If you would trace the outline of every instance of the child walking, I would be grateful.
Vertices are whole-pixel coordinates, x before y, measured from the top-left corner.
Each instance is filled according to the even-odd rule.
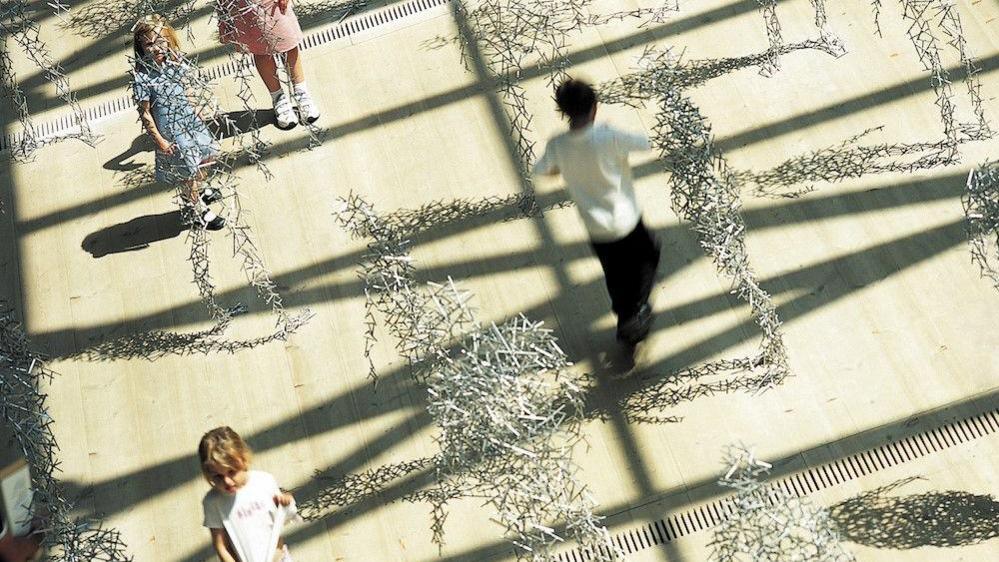
[[[252,456],[250,448],[236,432],[227,426],[211,429],[202,437],[198,449],[202,472],[212,488],[203,498],[204,526],[210,529],[212,544],[221,562],[292,562],[291,554],[279,535],[284,521],[296,517],[296,506],[292,495],[280,489],[273,476],[266,472],[249,469]]]
[[[213,213],[207,205],[222,198],[220,192],[209,189],[200,194],[199,184],[205,177],[204,169],[213,162],[219,151],[219,146],[198,114],[194,103],[188,96],[186,84],[190,82],[189,74],[195,71],[182,57],[176,32],[162,16],[152,15],[139,20],[133,27],[133,93],[144,129],[156,145],[155,160],[155,180],[173,185],[180,185],[185,199],[195,208],[195,221],[208,230],[220,230],[225,224],[224,218]]]
[[[221,42],[234,44],[242,51],[252,54],[257,71],[271,95],[277,127],[284,130],[292,129],[298,123],[314,123],[320,116],[319,109],[308,92],[298,46],[303,34],[290,0],[216,0],[216,7]],[[279,79],[276,55],[283,60],[291,79],[294,99],[298,112],[297,118],[291,102]]]
[[[659,244],[645,226],[635,194],[628,159],[629,152],[651,149],[647,136],[624,132],[605,124],[594,124],[597,108],[596,91],[585,81],[568,78],[557,87],[555,98],[559,111],[569,120],[569,130],[550,139],[541,158],[534,165],[534,174],[561,174],[591,239],[591,245],[602,266],[613,310],[618,318],[616,339],[628,345],[634,346],[648,335],[652,321],[652,310],[648,301],[660,256]]]

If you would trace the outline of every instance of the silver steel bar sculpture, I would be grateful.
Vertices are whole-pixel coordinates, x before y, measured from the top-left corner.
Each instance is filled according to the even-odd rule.
[[[669,174],[672,206],[675,212],[690,223],[702,248],[712,259],[718,269],[733,280],[733,293],[750,305],[753,317],[762,332],[761,350],[757,356],[712,362],[676,373],[684,378],[715,374],[722,371],[745,371],[753,375],[712,383],[720,386],[715,390],[705,387],[694,392],[728,391],[738,387],[754,390],[762,390],[780,383],[790,372],[779,319],[770,296],[759,286],[751,269],[745,243],[745,225],[740,212],[741,202],[739,185],[720,152],[715,147],[709,124],[697,108],[682,92],[678,80],[691,75],[669,51],[660,52],[648,49],[638,64],[644,68],[640,72],[602,87],[601,98],[611,103],[618,101],[633,103],[638,99],[656,98],[659,106],[652,141],[659,151],[662,164]],[[668,398],[677,392],[677,377],[665,377],[661,385],[665,405],[673,402]]]
[[[195,216],[196,209],[185,201],[182,185],[176,185],[176,198],[189,225],[188,238],[193,276],[203,302],[215,323],[211,328],[196,333],[147,332],[103,342],[86,349],[81,355],[94,360],[128,357],[156,358],[165,354],[205,353],[222,351],[231,353],[278,340],[285,340],[312,317],[312,312],[307,309],[297,315],[292,315],[285,309],[282,296],[273,282],[243,216],[243,209],[238,190],[238,178],[233,171],[241,158],[259,161],[259,154],[254,151],[257,145],[253,142],[244,144],[235,151],[222,153],[212,165],[206,168],[203,186],[218,190],[223,195],[221,215],[226,218],[226,229],[233,246],[233,256],[240,260],[242,269],[261,300],[267,303],[276,318],[275,330],[268,335],[245,340],[226,340],[221,338],[234,316],[247,311],[241,303],[227,309],[217,301],[215,285],[210,272],[209,246],[210,238]],[[177,60],[169,63],[186,66],[190,71],[177,74],[190,100],[202,115],[215,117],[225,130],[233,131],[237,129],[232,119],[220,111],[213,94],[213,85],[200,70],[195,60],[188,59],[181,53],[177,53]]]
[[[5,302],[0,301],[0,411],[2,422],[12,429],[21,450],[29,463],[33,489],[33,512],[36,518],[36,531],[43,535],[42,547],[48,549],[47,560],[55,562],[124,562],[132,559],[125,553],[125,545],[116,529],[103,527],[98,520],[81,520],[73,517],[74,504],[56,477],[60,465],[57,459],[58,447],[51,428],[53,421],[46,407],[47,397],[41,388],[55,375],[31,349],[22,328]]]
[[[710,545],[712,549],[710,560],[714,562],[737,562],[747,560],[758,562],[849,562],[856,559],[842,547],[842,540],[827,509],[813,505],[807,499],[795,497],[779,487],[760,482],[770,473],[771,465],[755,457],[753,452],[743,447],[730,447],[726,453],[725,463],[730,468],[718,481],[721,486],[734,490],[736,494],[726,501],[726,514],[722,522],[715,527]]]
[[[65,139],[76,138],[93,147],[100,139],[93,131],[78,103],[62,67],[52,59],[49,49],[40,37],[40,25],[25,14],[27,0],[0,0],[0,89],[5,91],[22,127],[20,138],[11,149],[11,156],[17,160],[28,160],[42,147]],[[24,53],[56,88],[57,95],[72,109],[74,128],[54,134],[45,135],[36,128],[29,110],[26,96],[19,86],[10,52],[6,43],[12,38]],[[47,4],[59,15],[69,10],[60,0]]]
[[[962,202],[967,218],[967,229],[973,262],[978,265],[983,276],[990,278],[995,288],[999,291],[999,161],[988,161],[970,173],[967,182],[967,190],[962,198]]]
[[[884,143],[861,145],[859,141],[884,127],[873,127],[835,145],[794,157],[769,170],[736,172],[737,180],[759,196],[794,197],[813,190],[812,181],[836,182],[869,174],[912,172],[960,163],[959,144],[990,138],[995,134],[985,116],[981,95],[980,68],[967,45],[957,7],[949,0],[900,0],[902,19],[909,24],[906,31],[919,59],[929,73],[943,130],[943,139],[912,143]],[[956,55],[963,72],[971,120],[961,122],[957,116],[958,110],[950,76],[941,58],[947,48]],[[872,2],[877,32],[880,36],[880,1]]]
[[[565,54],[566,40],[569,35],[586,27],[624,18],[644,18],[648,21],[662,21],[676,10],[676,2],[667,2],[660,7],[639,9],[605,15],[587,15],[593,0],[481,0],[469,2],[454,0],[453,7],[457,19],[467,23],[471,37],[459,33],[462,56],[466,66],[482,61],[497,84],[497,90],[504,103],[509,123],[509,133],[514,146],[521,182],[529,196],[524,202],[527,215],[536,213],[530,166],[534,159],[534,143],[530,136],[531,115],[526,106],[526,93],[520,82],[525,63],[533,61],[546,71],[550,86],[562,80],[569,63]]]
[[[356,237],[371,238],[360,274],[365,283],[368,307],[379,312],[388,331],[397,339],[396,349],[412,365],[415,381],[427,387],[430,413],[439,428],[440,453],[434,459],[439,486],[415,495],[435,503],[433,530],[435,543],[442,544],[446,502],[453,497],[470,496],[483,498],[494,509],[520,560],[555,561],[554,549],[569,536],[594,552],[595,560],[618,560],[622,557],[592,511],[596,504],[576,477],[571,450],[580,440],[584,390],[564,372],[569,363],[547,328],[522,316],[500,325],[480,326],[467,302],[471,297],[452,283],[418,285],[408,240],[390,224],[380,219],[371,206],[356,194],[342,200],[336,219]]]

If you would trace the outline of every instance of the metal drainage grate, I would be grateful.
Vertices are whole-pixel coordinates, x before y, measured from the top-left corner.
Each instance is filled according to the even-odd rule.
[[[323,45],[438,7],[447,5],[451,0],[411,0],[353,17],[349,17],[326,29],[307,35],[298,46],[304,50]],[[125,111],[133,107],[132,97],[127,94],[82,110],[86,121],[91,121]],[[78,127],[75,114],[69,113],[37,125],[35,129],[38,137],[45,138],[67,133]],[[212,80],[235,74],[241,64],[237,61],[231,61],[207,68],[203,72]],[[23,142],[25,134],[21,131],[0,136],[0,151],[6,150]]]
[[[999,432],[999,408],[957,421],[802,471],[774,481],[770,485],[796,497],[802,497],[827,488],[995,433]],[[714,526],[727,519],[732,514],[733,504],[729,496],[633,529],[613,534],[611,540],[624,554],[631,554],[650,547],[667,543]],[[560,554],[557,559],[561,562],[590,562],[596,556],[592,549],[577,548]],[[598,549],[606,556],[607,550]]]

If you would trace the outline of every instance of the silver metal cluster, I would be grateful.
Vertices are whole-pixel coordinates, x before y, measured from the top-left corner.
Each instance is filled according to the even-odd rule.
[[[967,182],[967,189],[961,200],[967,217],[967,229],[973,261],[980,267],[982,275],[991,279],[995,288],[999,291],[999,161],[988,161],[970,173]]]
[[[849,562],[856,559],[842,545],[842,540],[827,509],[813,505],[807,499],[795,497],[782,489],[760,481],[770,473],[771,465],[755,457],[753,452],[743,447],[732,446],[727,450],[725,460],[728,470],[719,480],[720,485],[734,490],[735,494],[725,502],[725,518],[713,531],[711,561],[716,562],[736,562],[747,560],[758,562]]]
[[[950,0],[901,0],[902,18],[910,24],[906,30],[919,58],[930,75],[943,128],[943,136],[940,140],[909,143],[880,143],[861,146],[859,140],[883,127],[874,127],[834,145],[791,158],[771,169],[760,172],[736,171],[737,180],[759,196],[780,197],[794,197],[812,190],[815,181],[835,182],[870,174],[895,172],[906,173],[956,164],[961,159],[957,148],[961,143],[989,138],[994,134],[985,116],[981,97],[980,68],[968,49],[957,7]],[[942,56],[945,46],[958,55],[963,71],[968,103],[973,120],[965,122],[959,121],[950,77],[942,62]],[[816,23],[826,44],[824,50],[836,55],[839,43],[828,30],[824,8],[821,3],[813,1],[816,12]],[[872,3],[878,35],[881,1],[876,0]],[[767,13],[775,13],[773,0],[759,0]],[[773,46],[775,35],[779,37],[779,22],[774,30],[768,31]],[[763,66],[763,70],[778,68],[775,63]]]
[[[937,97],[936,104],[940,110],[945,137],[955,145],[966,140],[977,140],[990,137],[992,133],[985,117],[980,93],[979,68],[967,46],[957,8],[951,0],[901,0],[903,18],[911,23],[907,32],[923,65],[931,74],[931,84]],[[958,54],[965,71],[965,83],[975,121],[962,123],[956,120],[951,83],[948,73],[941,61],[941,40]],[[941,36],[934,33],[934,28]]]
[[[763,171],[741,170],[734,173],[738,182],[758,196],[771,197],[795,197],[813,190],[812,181],[837,182],[866,175],[892,172],[907,173],[954,164],[951,152],[954,146],[948,139],[942,139],[935,142],[858,144],[859,140],[871,134],[883,130],[883,125],[866,130],[835,145],[793,157],[772,168]]]
[[[530,137],[531,115],[526,106],[526,93],[520,82],[525,63],[533,62],[546,70],[551,87],[566,77],[565,70],[569,65],[565,52],[569,35],[586,27],[626,18],[642,18],[648,21],[662,21],[676,10],[676,0],[668,1],[661,6],[601,15],[588,14],[592,0],[480,0],[465,2],[459,0],[453,3],[457,18],[466,21],[472,37],[459,36],[462,54],[467,66],[481,59],[496,82],[497,90],[503,101],[509,121],[509,134],[515,148],[521,183],[533,196],[533,183],[529,168],[534,159],[534,142]],[[525,210],[532,215],[536,211],[534,198],[528,198]]]
[[[521,560],[554,561],[554,549],[569,536],[593,551],[597,561],[621,559],[593,510],[595,503],[575,476],[576,469],[570,454],[580,438],[584,390],[563,372],[569,363],[547,328],[520,315],[501,325],[480,326],[468,304],[469,294],[459,290],[451,280],[443,284],[417,284],[409,241],[375,213],[372,207],[356,194],[343,200],[336,219],[356,236],[371,238],[360,274],[365,283],[368,310],[377,310],[389,332],[397,339],[397,351],[411,363],[416,381],[427,387],[430,414],[439,428],[440,453],[434,457],[439,486],[410,496],[429,500],[435,505],[433,530],[435,541],[443,541],[444,504],[451,498],[462,496],[483,497],[495,510]],[[563,529],[551,527],[557,522]]]
[[[99,142],[99,136],[93,132],[72,90],[62,67],[53,60],[46,44],[40,37],[40,25],[25,14],[27,0],[1,0],[0,5],[0,34],[5,38],[12,38],[20,48],[22,53],[42,71],[49,82],[53,84],[59,97],[71,108],[75,128],[53,135],[43,135],[35,126],[27,104],[27,99],[18,82],[6,40],[0,41],[0,90],[5,91],[9,103],[16,113],[22,128],[22,133],[16,145],[11,147],[11,155],[18,160],[28,160],[43,146],[70,138],[76,138],[92,146]],[[48,5],[59,16],[69,9],[61,2],[53,2]]]
[[[99,39],[126,32],[139,19],[151,13],[157,13],[175,23],[189,20],[194,11],[194,2],[179,0],[104,0],[73,9],[65,20],[62,26],[81,36]]]
[[[213,165],[207,168],[202,188],[211,187],[223,195],[221,216],[226,217],[226,231],[233,246],[233,256],[241,262],[241,267],[260,299],[268,304],[276,319],[275,329],[269,335],[243,340],[221,340],[234,315],[247,311],[241,303],[231,307],[222,306],[217,300],[215,285],[210,272],[209,246],[211,239],[208,232],[197,222],[195,214],[199,211],[186,202],[181,184],[176,186],[176,199],[182,210],[185,222],[190,226],[187,237],[194,280],[202,300],[215,323],[210,329],[191,333],[176,333],[160,331],[145,332],[101,342],[82,351],[81,356],[94,360],[141,357],[153,360],[167,354],[209,353],[219,351],[234,352],[279,340],[285,340],[314,315],[307,309],[297,315],[292,315],[285,309],[282,296],[273,282],[245,221],[234,169],[242,157],[254,158],[255,154],[244,149],[245,145],[236,150],[222,153]],[[193,70],[183,74],[183,85],[191,102],[203,116],[217,120],[224,130],[235,131],[237,127],[233,120],[221,112],[213,94],[213,85],[198,68],[197,62],[178,53],[178,60],[172,63],[189,65]]]
[[[690,376],[716,373],[722,368],[753,373],[722,384],[728,389],[733,386],[761,390],[780,383],[790,372],[779,319],[771,298],[759,285],[751,269],[745,243],[745,224],[740,213],[741,205],[740,188],[736,177],[717,148],[707,120],[679,87],[684,82],[703,80],[703,74],[696,71],[700,65],[683,66],[671,52],[648,49],[640,61],[643,71],[601,88],[601,99],[634,103],[639,99],[655,99],[659,105],[652,141],[660,153],[660,160],[669,175],[672,207],[679,216],[690,222],[702,248],[712,259],[719,270],[733,280],[733,293],[750,304],[753,317],[763,335],[760,353],[756,356],[710,363],[699,368],[683,370]],[[732,69],[728,64],[716,65],[714,72]],[[741,60],[732,59],[732,63],[743,64],[758,57]],[[667,393],[675,392],[664,387]]]
[[[58,446],[51,428],[53,420],[48,413],[46,405],[47,397],[42,390],[43,385],[55,375],[38,355],[31,350],[24,331],[5,302],[0,301],[0,412],[4,424],[12,429],[20,449],[29,463],[34,493],[32,508],[37,521],[35,530],[43,535],[43,547],[49,549],[47,560],[54,562],[123,562],[132,560],[125,552],[125,545],[116,529],[103,527],[98,520],[82,520],[73,518],[74,502],[70,499],[56,477],[59,463],[57,459]]]
[[[783,37],[782,28],[777,11],[777,0],[757,0],[764,23],[770,47],[765,53],[765,58],[760,65],[760,75],[771,76],[780,69],[779,57],[787,52]],[[840,39],[829,29],[825,8],[824,0],[809,0],[815,12],[814,22],[819,31],[819,38],[812,42],[817,43],[816,47],[838,57],[846,53],[845,47]]]

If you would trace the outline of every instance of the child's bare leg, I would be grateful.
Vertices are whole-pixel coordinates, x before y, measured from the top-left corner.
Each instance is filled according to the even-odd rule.
[[[293,84],[300,84],[305,82],[305,77],[300,55],[299,57],[299,48],[296,47],[284,53],[286,66]]]
[[[198,184],[198,177],[196,177],[183,183],[183,193],[190,205],[194,206],[198,203],[200,192]]]
[[[299,51],[297,47],[290,50],[284,54],[286,67],[292,82],[294,95],[298,104],[301,115],[308,123],[313,123],[319,118],[320,113],[315,103],[312,99],[307,89],[303,67]]]
[[[260,76],[269,92],[275,92],[281,89],[281,85],[277,72],[277,66],[274,57],[270,55],[260,55],[254,54],[253,57],[255,66]]]

